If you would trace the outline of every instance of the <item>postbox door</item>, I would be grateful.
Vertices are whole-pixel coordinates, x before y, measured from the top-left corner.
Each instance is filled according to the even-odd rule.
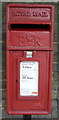
[[[47,109],[48,99],[48,78],[49,62],[49,52],[43,51],[36,51],[36,54],[34,51],[35,55],[31,58],[27,58],[23,56],[23,51],[16,51],[12,52],[12,68],[13,66],[12,72],[13,92],[13,109],[18,109],[27,111],[25,110],[42,110]],[[35,79],[33,83],[33,81],[32,78],[31,79],[32,83],[28,83],[28,80],[27,83],[28,86],[24,87],[24,89],[23,88],[24,84],[25,86],[26,78],[23,82],[23,86],[19,86],[21,85],[20,83],[22,82],[21,77],[28,77],[31,75],[29,73],[31,69],[31,71],[32,76],[30,76],[33,77],[35,76],[36,78],[37,79],[33,78]],[[27,74],[26,70],[26,66],[27,64],[28,67],[31,67],[31,64],[32,63],[33,66],[33,69],[32,68],[30,68],[29,72]],[[32,94],[30,93],[27,94],[26,89],[28,89],[30,91],[31,88],[33,91],[34,87],[33,86],[35,86],[36,88],[33,92],[32,90]],[[36,72],[37,73],[33,72],[33,70],[34,69],[35,69],[34,71],[36,70]],[[21,93],[20,90],[22,89],[23,89]],[[24,71],[23,72],[23,73],[20,72]],[[26,74],[24,72],[25,70]],[[27,76],[24,76],[25,74]],[[34,64],[35,62],[35,65],[33,65]],[[25,67],[25,68],[21,68],[24,67]],[[36,89],[36,94],[35,92]],[[26,64],[26,65],[25,65],[25,62]],[[23,76],[21,76],[22,74]],[[29,85],[33,85],[31,86]],[[28,79],[29,81],[29,78]],[[36,83],[36,86],[35,85]],[[33,87],[33,90],[32,88]],[[25,92],[24,90],[25,89]],[[23,79],[24,80],[24,78]]]

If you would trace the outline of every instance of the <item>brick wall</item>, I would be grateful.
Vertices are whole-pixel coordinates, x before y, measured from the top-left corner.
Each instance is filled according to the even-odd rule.
[[[0,1],[0,119],[2,116],[2,5]]]
[[[31,1],[27,0],[0,0],[2,2],[47,2],[47,0],[42,1],[44,0],[29,0]],[[59,0],[48,0],[48,2],[58,2]]]
[[[2,5],[0,3],[0,17],[2,13],[2,36],[3,37],[0,37],[0,51],[1,53],[1,45],[2,47],[2,59],[0,59],[0,112],[2,109],[2,118],[7,118],[5,119],[9,118],[13,118],[11,119],[16,118],[21,118],[24,116],[20,115],[14,115],[16,116],[12,115],[8,115],[6,112],[6,58],[5,60],[6,56],[6,50],[5,46],[6,42],[6,9],[7,3],[8,5],[10,0],[8,0],[8,3],[7,2],[3,2]],[[58,33],[57,29],[59,25],[58,18],[59,14],[58,10],[59,12],[59,4],[57,3],[48,3],[50,4],[54,4],[55,8],[55,22],[54,27],[55,25],[54,30],[55,28],[54,37],[54,51],[53,66],[53,73],[52,71],[53,76],[52,81],[53,85],[52,90],[52,113],[48,115],[32,115],[32,118],[48,118],[52,119],[53,118],[57,119],[58,115],[59,110],[58,112],[57,108],[59,108],[59,98],[58,94],[59,95],[58,93],[59,89],[58,85],[59,81],[58,82],[59,74],[59,70],[57,64],[58,64],[58,60],[56,59],[59,59],[58,57],[57,57],[59,53],[57,47],[57,45],[59,45],[58,39],[59,35],[56,33]],[[1,27],[1,20],[0,21],[0,29]],[[0,35],[1,36],[1,28],[0,30]],[[2,12],[1,11],[1,6],[2,8]],[[17,1],[15,0],[14,0],[15,2]],[[22,2],[20,0],[18,1]],[[25,1],[28,2],[28,1],[29,0]],[[58,21],[58,26],[57,24]],[[2,78],[1,76],[2,73]],[[34,2],[36,2],[35,0]],[[46,2],[45,4],[47,4]],[[1,63],[2,61],[2,65]],[[2,92],[2,96],[1,94]],[[1,120],[1,116],[0,118]],[[1,19],[1,16],[0,18]]]
[[[59,3],[58,1],[57,8],[57,16],[58,14],[57,19],[57,72],[58,74],[57,75],[58,87],[57,100],[57,104],[58,106],[57,105],[58,109],[57,114],[59,119]]]

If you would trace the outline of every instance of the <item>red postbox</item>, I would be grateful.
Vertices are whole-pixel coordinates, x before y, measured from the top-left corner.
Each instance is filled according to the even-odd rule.
[[[20,114],[26,114],[30,115],[33,114],[45,114],[43,115],[51,113],[51,108],[52,90],[52,60],[53,42],[53,34],[54,28],[53,30],[54,24],[54,8],[52,5],[48,5],[30,4],[9,4],[7,8],[7,20],[6,45],[6,56],[7,60],[6,64],[7,72],[7,112],[10,114],[15,114],[13,115]]]

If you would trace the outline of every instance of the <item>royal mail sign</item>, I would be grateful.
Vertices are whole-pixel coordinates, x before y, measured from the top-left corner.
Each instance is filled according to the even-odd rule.
[[[34,21],[38,22],[40,20],[41,21],[42,19],[42,22],[44,17],[44,20],[48,21],[46,20],[50,21],[51,19],[51,9],[46,7],[44,9],[43,5],[42,7],[38,8],[40,7],[36,7],[33,9],[34,8],[29,8],[25,7],[23,8],[19,7],[21,8],[17,7],[19,8],[16,7],[16,11],[14,6],[13,8],[10,7],[9,15],[10,13],[9,19],[11,23],[12,21],[15,22],[22,22],[20,21],[25,22],[30,22],[31,21],[36,22]],[[19,19],[20,19],[20,20],[19,21]]]
[[[29,8],[16,8],[16,10],[15,12],[15,8],[10,9],[11,11],[10,12],[12,16],[14,16],[18,17],[16,16],[21,17],[36,17],[43,18],[41,17],[48,18],[50,19],[50,9],[44,8],[36,8],[33,10],[32,8],[32,10]],[[25,10],[25,11],[24,12],[24,10]]]

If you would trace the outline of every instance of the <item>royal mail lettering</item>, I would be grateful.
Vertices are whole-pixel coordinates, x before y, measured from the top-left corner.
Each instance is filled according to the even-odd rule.
[[[10,12],[10,21],[13,22],[32,22],[30,21],[36,22],[40,20],[43,20],[41,21],[46,20],[50,20],[50,9],[48,8],[16,8],[16,11],[15,8],[9,8],[11,9]]]
[[[19,12],[15,11],[17,12],[13,13],[13,16],[17,16],[24,17],[32,17],[30,16],[37,17],[48,17],[48,12],[44,11],[46,12],[39,11],[41,12],[35,11],[31,14],[31,13],[27,11],[28,12],[22,11],[17,11]]]
[[[48,17],[48,13],[46,12],[33,12],[33,16],[38,17]]]
[[[14,14],[13,12],[13,16],[18,16],[22,17],[26,16],[27,17],[31,17],[31,14],[29,12],[19,11],[17,13],[17,10]]]

